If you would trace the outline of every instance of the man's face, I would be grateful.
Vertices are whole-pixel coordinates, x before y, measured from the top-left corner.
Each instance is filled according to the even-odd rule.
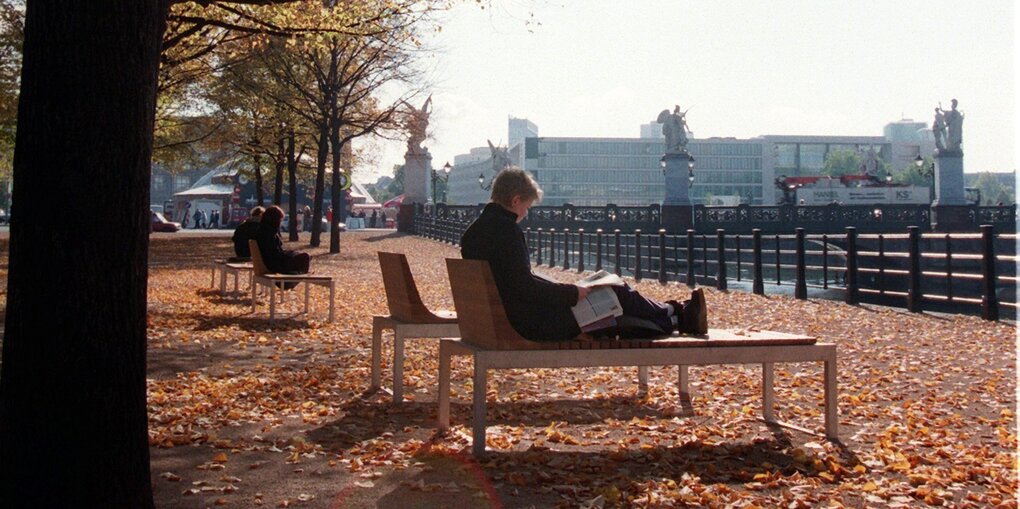
[[[513,212],[517,215],[517,223],[521,222],[527,216],[528,210],[533,204],[535,200],[525,200],[518,195],[513,198],[510,209]]]

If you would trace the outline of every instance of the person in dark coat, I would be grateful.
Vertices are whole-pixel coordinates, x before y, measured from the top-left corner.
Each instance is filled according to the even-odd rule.
[[[256,239],[259,248],[259,252],[269,272],[281,274],[304,274],[309,271],[310,263],[310,256],[304,252],[284,250],[280,230],[284,212],[280,207],[275,205],[267,208],[263,213]]]
[[[232,239],[234,246],[235,256],[227,261],[231,262],[250,261],[251,255],[249,244],[249,240],[257,240],[258,233],[261,226],[261,218],[265,208],[258,206],[251,209],[249,217],[236,228],[233,234]]]
[[[524,234],[517,224],[526,217],[529,208],[541,198],[542,191],[530,175],[522,170],[511,168],[500,172],[493,183],[490,202],[465,232],[461,240],[463,258],[488,261],[510,324],[521,336],[534,341],[563,341],[573,339],[581,332],[571,310],[591,290],[571,284],[553,282],[533,273]],[[645,337],[667,336],[673,332],[703,334],[707,332],[707,316],[703,294],[700,288],[694,291],[691,299],[683,303],[674,300],[661,303],[642,296],[635,290],[625,285],[612,287],[620,301],[624,314],[615,326],[591,333],[598,336]]]

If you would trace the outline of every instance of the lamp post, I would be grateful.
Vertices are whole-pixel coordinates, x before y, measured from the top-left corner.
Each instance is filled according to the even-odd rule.
[[[439,181],[447,182],[449,174],[452,168],[448,161],[444,165],[441,172],[437,172],[435,168],[431,170],[432,197],[433,205],[437,205],[436,194],[436,183]],[[444,202],[445,200],[445,194],[444,196]]]
[[[688,194],[690,194],[690,190],[692,187],[695,179],[694,170],[695,163],[695,159],[692,155],[688,154],[688,185],[689,189]],[[691,209],[691,224],[693,230],[695,223],[694,201],[693,198],[690,199]]]
[[[929,206],[934,200],[934,181],[935,165],[933,161],[930,166],[925,166],[923,157],[919,154],[914,160],[914,162],[919,174],[924,177],[928,181],[929,193]]]

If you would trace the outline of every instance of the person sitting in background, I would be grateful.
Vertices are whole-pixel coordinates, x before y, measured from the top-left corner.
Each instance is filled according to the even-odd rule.
[[[531,175],[520,169],[508,168],[497,175],[492,186],[490,201],[461,238],[462,258],[488,261],[510,325],[523,337],[533,341],[566,341],[582,333],[570,309],[588,295],[591,289],[547,280],[533,273],[524,234],[517,224],[525,218],[530,207],[541,199],[542,191]],[[672,300],[663,303],[646,298],[629,286],[611,286],[623,307],[623,315],[615,326],[591,332],[592,336],[649,337],[669,336],[675,329],[681,333],[707,334],[707,312],[702,289],[693,290],[691,299],[683,302]]]
[[[309,271],[310,259],[309,253],[288,250],[284,250],[280,230],[284,212],[280,207],[275,205],[267,208],[262,214],[260,225],[256,238],[261,257],[269,272],[280,274],[304,274]],[[288,289],[297,283],[287,283]]]
[[[249,240],[256,240],[261,224],[261,218],[265,208],[258,206],[251,209],[249,217],[236,228],[233,234],[232,239],[234,246],[235,256],[227,260],[230,262],[250,261],[251,255],[249,245]]]

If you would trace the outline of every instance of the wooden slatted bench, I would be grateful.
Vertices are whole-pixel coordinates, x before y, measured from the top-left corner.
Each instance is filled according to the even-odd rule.
[[[394,334],[393,373],[393,384],[392,395],[394,403],[401,403],[403,399],[403,371],[405,338],[438,338],[459,336],[456,314],[450,311],[430,311],[423,303],[412,275],[405,254],[378,252],[378,256],[390,314],[386,316],[377,315],[373,317],[373,334],[372,351],[371,390],[377,390],[380,386],[381,374],[381,356],[382,334],[384,330],[392,330]]]
[[[257,287],[261,285],[268,289],[269,297],[269,322],[274,321],[276,309],[276,291],[280,289],[280,298],[282,302],[284,290],[277,286],[289,283],[304,283],[304,313],[308,314],[310,299],[310,285],[316,285],[325,287],[329,289],[329,306],[328,321],[334,321],[335,282],[333,276],[305,274],[295,275],[270,273],[263,261],[256,240],[249,240],[252,257],[253,272],[251,288],[252,312],[256,312],[257,300]]]
[[[246,262],[231,262],[226,259],[214,259],[212,267],[212,280],[211,287],[215,288],[217,271],[219,271],[219,292],[222,294],[226,293],[226,283],[228,274],[233,275],[234,283],[234,293],[240,292],[239,285],[239,276],[243,273],[248,275],[249,287],[251,286],[251,276],[254,270],[254,266],[250,261]]]
[[[438,428],[443,431],[449,427],[451,358],[456,355],[470,355],[474,361],[472,396],[473,416],[472,420],[473,452],[476,456],[485,452],[487,373],[494,369],[677,365],[679,369],[678,383],[681,402],[689,399],[688,366],[719,364],[762,364],[763,417],[766,422],[787,426],[774,418],[773,365],[778,362],[824,362],[825,435],[833,439],[838,439],[836,361],[836,345],[819,343],[811,337],[768,331],[759,331],[742,333],[713,329],[705,336],[683,336],[647,341],[571,341],[560,343],[537,343],[521,337],[509,324],[488,264],[484,261],[448,259],[447,263],[455,306],[460,318],[461,339],[440,339]]]

